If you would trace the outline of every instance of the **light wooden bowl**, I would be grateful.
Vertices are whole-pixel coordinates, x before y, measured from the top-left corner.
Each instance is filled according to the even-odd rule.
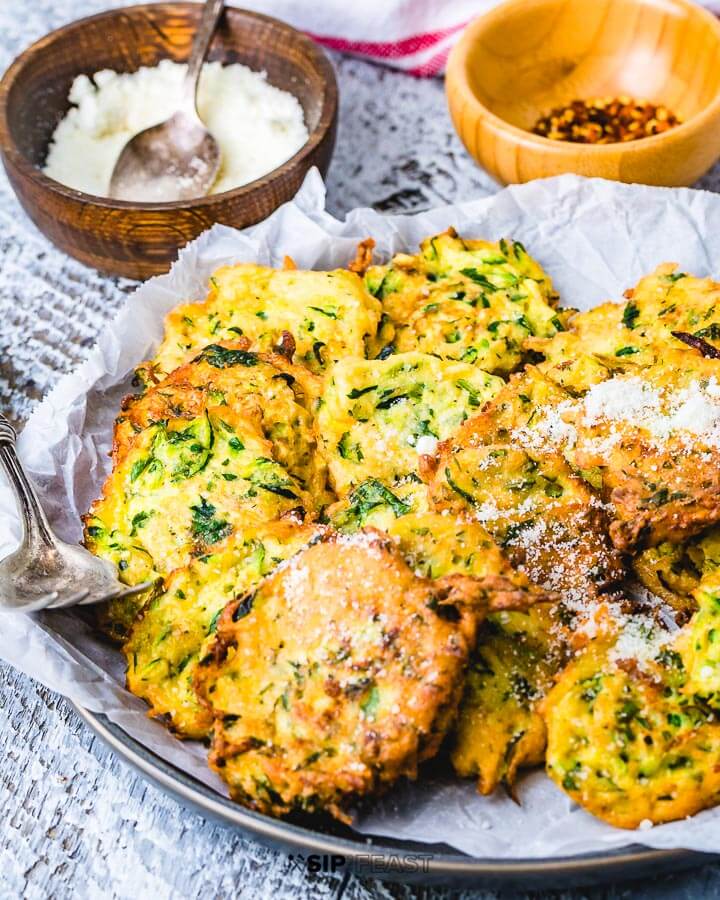
[[[691,185],[720,158],[720,20],[688,0],[510,0],[469,25],[449,59],[446,86],[451,116],[460,137],[472,156],[501,183],[514,183],[565,173],[666,186]],[[554,141],[529,133],[540,116],[573,99],[624,95],[663,104],[684,119],[682,124],[662,134],[627,143],[594,146]]]
[[[306,36],[282,22],[260,14],[227,7],[212,42],[208,58],[228,63],[240,62],[257,71],[267,71],[268,82],[295,95],[303,107],[310,140],[290,160],[258,180],[237,189],[191,201],[146,204],[123,202],[85,194],[46,177],[41,171],[52,132],[68,108],[68,93],[74,77],[107,68],[125,72],[156,64],[163,58],[186,62],[201,10],[200,3],[155,3],[114,10],[74,22],[42,38],[17,58],[0,81],[0,152],[9,180],[26,212],[42,232],[62,250],[85,263],[110,274],[140,279],[168,270],[179,249],[216,222],[243,228],[262,220],[295,194],[310,166],[326,172],[334,146],[338,103],[337,86],[332,66],[320,48]]]

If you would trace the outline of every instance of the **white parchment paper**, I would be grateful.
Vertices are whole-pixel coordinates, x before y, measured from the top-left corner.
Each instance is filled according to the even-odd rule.
[[[220,265],[246,260],[279,266],[287,253],[303,268],[346,266],[358,241],[372,234],[380,256],[415,247],[422,238],[453,225],[463,234],[491,239],[506,236],[521,240],[552,276],[564,305],[586,308],[606,299],[620,300],[623,291],[661,262],[674,261],[692,274],[720,276],[720,196],[703,192],[632,186],[568,176],[508,188],[493,197],[408,216],[383,216],[369,209],[357,209],[342,223],[324,212],[324,187],[318,172],[312,171],[295,199],[262,223],[243,232],[217,225],[183,251],[170,273],[144,283],[104,331],[84,364],[62,380],[31,416],[19,440],[19,451],[53,525],[65,540],[80,540],[80,516],[97,495],[108,470],[112,423],[137,363],[150,356],[162,333],[163,317],[175,304],[204,298],[209,275]],[[473,783],[447,779],[401,786],[365,813],[355,826],[362,832],[449,844],[478,857],[518,858],[563,856],[638,843],[657,848],[685,848],[720,853],[720,808],[699,814],[692,819],[635,833],[611,828],[579,809],[539,771],[521,778],[519,807],[501,793],[486,799],[476,794]],[[225,794],[224,785],[208,770],[202,745],[178,741],[146,716],[146,706],[124,690],[124,667],[119,653],[111,649],[71,610],[34,617],[0,613],[0,657],[86,709],[102,713],[156,753]],[[0,557],[16,547],[21,525],[8,487],[0,482]]]

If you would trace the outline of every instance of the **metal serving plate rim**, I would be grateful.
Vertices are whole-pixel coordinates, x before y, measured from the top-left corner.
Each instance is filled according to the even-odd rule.
[[[417,874],[417,864],[410,859],[404,863],[402,856],[402,842],[394,847],[382,843],[382,836],[359,836],[356,841],[272,818],[237,805],[153,753],[105,717],[73,704],[75,710],[88,727],[122,758],[162,788],[201,811],[265,842],[308,853],[340,854],[350,862],[362,865],[369,857],[385,859],[391,867],[388,877],[402,878],[403,874]],[[622,877],[621,868],[666,871],[703,865],[719,857],[687,850],[658,850],[637,845],[569,857],[500,859],[474,857],[461,853],[437,852],[434,844],[427,844],[429,858],[425,874],[434,879],[444,876],[465,881],[487,878],[514,882],[551,876],[559,882],[588,879],[585,883],[607,881],[611,876]],[[406,849],[409,856],[420,853],[422,844],[407,842]],[[613,870],[603,877],[604,868]]]

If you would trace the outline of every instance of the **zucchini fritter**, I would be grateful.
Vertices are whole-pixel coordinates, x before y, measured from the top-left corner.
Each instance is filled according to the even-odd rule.
[[[492,613],[479,629],[477,645],[471,655],[453,738],[452,764],[461,777],[477,776],[479,791],[490,794],[502,780],[511,789],[519,767],[542,763],[545,744],[545,728],[536,707],[551,685],[553,676],[562,668],[567,657],[567,645],[551,604],[552,596],[529,581],[523,572],[513,567],[482,524],[468,519],[429,511],[421,514],[410,513],[388,521],[385,529],[416,573],[432,578],[458,573],[476,577],[489,597],[509,605],[535,604],[525,611]],[[369,521],[376,525],[376,516],[370,516]]]
[[[164,339],[153,360],[139,367],[138,375],[147,385],[156,382],[193,357],[201,349],[212,342],[237,340],[238,336],[248,338],[254,350],[269,351],[277,346],[284,332],[290,332],[295,342],[294,362],[305,364],[311,371],[320,372],[329,362],[348,356],[365,357],[366,342],[375,337],[381,314],[381,303],[367,292],[359,275],[345,270],[325,271],[279,270],[248,264],[221,267],[210,279],[210,291],[205,301],[178,306],[166,317]]]
[[[469,514],[481,522],[514,562],[540,587],[557,593],[569,608],[582,609],[588,600],[613,588],[625,575],[619,556],[607,540],[605,512],[585,481],[573,472],[559,451],[547,442],[534,440],[534,423],[539,407],[555,404],[565,394],[530,366],[522,375],[514,376],[483,413],[466,422],[451,439],[442,444],[430,488],[434,508]]]
[[[561,453],[574,472],[581,474],[607,504],[611,518],[610,534],[617,549],[626,552],[668,541],[676,544],[703,531],[720,519],[720,362],[691,350],[666,351],[662,363],[646,366],[638,373],[619,374],[593,386],[577,400],[533,366],[513,380],[493,406],[510,439],[530,455]]]
[[[229,604],[219,621],[215,646],[197,668],[196,687],[216,719],[210,763],[229,784],[232,797],[256,809],[277,815],[298,811],[327,811],[344,820],[348,804],[389,785],[402,776],[415,777],[419,763],[435,755],[456,711],[467,657],[485,609],[474,580],[459,575],[433,581],[416,576],[392,545],[376,531],[347,536],[327,535],[267,577],[254,592]]]
[[[272,521],[297,509],[312,518],[325,499],[325,470],[316,449],[308,390],[314,377],[278,356],[252,353],[229,345],[210,345],[192,362],[177,370],[161,384],[129,402],[116,427],[114,468],[104,487],[102,497],[94,503],[84,522],[87,548],[117,564],[122,581],[136,583],[186,564],[193,556],[202,555],[237,528]],[[123,628],[142,602],[114,605],[109,616]]]
[[[545,604],[539,604],[524,612],[504,612],[490,615],[479,630],[477,646],[471,655],[455,731],[451,759],[456,772],[462,777],[478,777],[478,791],[490,795],[502,781],[511,791],[519,767],[543,763],[546,738],[544,723],[537,706],[552,685],[555,676],[567,661],[568,653],[565,643],[560,639],[552,610]]]
[[[697,534],[720,519],[720,364],[694,351],[666,351],[662,363],[646,367],[638,374],[621,374],[593,387],[582,399],[563,406],[565,455],[578,471],[594,472],[603,496],[612,505],[610,534],[616,546],[624,551],[668,541],[677,543]]]
[[[720,529],[714,528],[698,542],[698,549],[702,556],[703,577],[694,594],[697,610],[678,638],[677,645],[688,673],[688,679],[684,689],[686,693],[696,696],[720,713]]]
[[[688,816],[720,802],[720,725],[705,705],[682,692],[685,674],[679,653],[667,648],[641,666],[634,660],[619,659],[611,644],[598,640],[564,671],[542,706],[548,731],[547,772],[551,778],[588,811],[617,827],[635,828],[645,821],[660,823]]]
[[[325,386],[317,420],[319,438],[327,460],[332,485],[340,498],[369,478],[375,478],[390,488],[402,479],[418,477],[421,454],[433,453],[438,440],[446,439],[471,413],[479,410],[502,386],[502,380],[466,363],[441,360],[425,353],[404,353],[381,360],[344,360],[334,365],[325,376]]]
[[[715,574],[711,579],[705,579],[695,594],[698,606],[697,610],[679,640],[678,647],[688,672],[688,678],[685,687],[686,693],[700,699],[716,711],[720,713],[720,578]]]
[[[397,352],[418,351],[475,364],[491,373],[507,373],[517,368],[523,359],[523,343],[532,334],[548,339],[564,327],[555,306],[557,298],[549,278],[519,242],[466,240],[451,229],[421,242],[419,255],[397,254],[388,265],[369,267],[364,279],[371,293],[382,300],[385,321],[391,324],[386,340]]]
[[[684,345],[672,332],[684,332],[699,338],[716,348],[720,348],[720,284],[705,278],[697,278],[677,272],[676,264],[667,263],[658,267],[654,273],[641,279],[637,286],[625,293],[626,304],[606,303],[571,317],[567,331],[550,338],[528,338],[526,346],[545,355],[546,360],[539,368],[574,393],[581,393],[617,372],[635,371],[640,367],[662,362],[667,351],[681,349]]]
[[[150,600],[135,623],[123,650],[127,660],[127,682],[129,690],[149,703],[152,715],[164,718],[175,733],[183,737],[199,739],[207,737],[212,727],[212,716],[198,701],[193,688],[193,678],[198,659],[204,656],[214,636],[217,621],[224,607],[235,598],[245,594],[279,563],[293,555],[319,533],[318,527],[287,521],[246,527],[213,550],[172,573],[166,580],[162,591]]]

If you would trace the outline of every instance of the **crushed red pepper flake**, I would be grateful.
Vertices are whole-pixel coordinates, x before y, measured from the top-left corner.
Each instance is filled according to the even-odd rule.
[[[662,133],[680,124],[682,120],[665,106],[637,100],[626,95],[615,98],[597,98],[589,100],[575,100],[564,106],[558,107],[539,119],[531,131],[536,134],[554,140],[591,144],[602,144],[626,142]]]

